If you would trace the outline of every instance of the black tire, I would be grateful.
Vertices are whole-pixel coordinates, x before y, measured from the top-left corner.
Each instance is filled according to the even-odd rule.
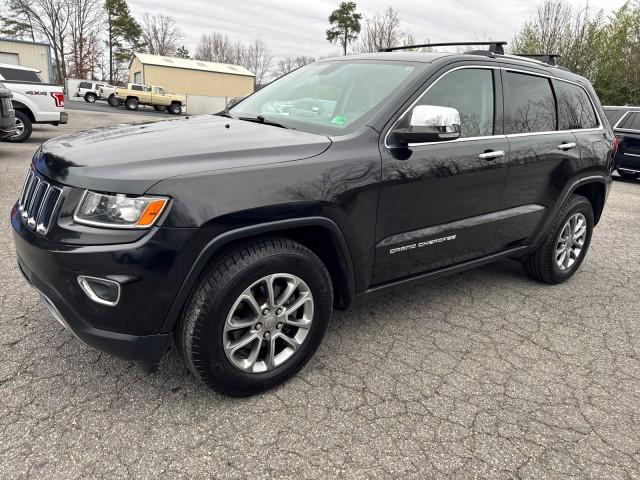
[[[120,100],[114,95],[116,94],[111,94],[108,99],[108,102],[111,107],[119,107],[120,105]]]
[[[3,141],[11,143],[21,143],[27,141],[30,137],[32,133],[32,123],[29,117],[26,113],[21,110],[15,110],[16,124],[22,124],[22,132],[14,136],[3,139]]]
[[[125,103],[127,109],[130,110],[138,110],[139,104],[139,103],[138,99],[134,98],[128,98]]]
[[[212,266],[209,272],[195,289],[175,333],[177,342],[191,371],[212,389],[230,396],[250,396],[280,384],[298,372],[312,356],[322,341],[331,317],[333,296],[330,276],[322,261],[309,249],[289,239],[273,238],[248,243],[229,253]],[[226,318],[234,303],[247,288],[260,279],[273,273],[284,273],[297,276],[305,282],[313,296],[314,307],[311,325],[305,339],[288,360],[272,369],[262,373],[248,373],[234,366],[225,353],[223,346]]]
[[[97,99],[97,95],[95,93],[89,92],[85,94],[84,99],[87,103],[95,103]]]
[[[616,170],[619,176],[625,179],[636,179],[640,177],[640,174],[631,172],[629,172],[619,169]]]
[[[588,251],[593,231],[594,217],[592,206],[588,199],[579,195],[572,195],[558,212],[552,224],[546,237],[534,252],[524,260],[525,267],[530,276],[539,281],[550,284],[557,284],[566,281],[578,270]],[[565,270],[561,270],[555,258],[556,248],[559,243],[559,237],[568,219],[577,213],[582,213],[586,219],[586,236],[580,253],[573,264]]]
[[[167,107],[167,111],[172,114],[175,115],[180,115],[182,111],[182,108],[180,104],[173,103]]]

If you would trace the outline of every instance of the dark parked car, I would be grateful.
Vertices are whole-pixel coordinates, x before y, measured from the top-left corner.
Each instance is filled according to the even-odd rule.
[[[4,86],[4,84],[0,83],[0,140],[4,138],[9,138],[15,135],[17,132],[15,116],[15,111],[12,104],[12,92]]]
[[[618,140],[619,146],[615,158],[615,168],[619,175],[624,178],[635,179],[640,177],[640,107],[625,106],[623,107],[604,107],[605,113],[611,125]]]
[[[390,52],[328,59],[298,69],[255,93],[224,114],[94,130],[50,140],[35,154],[22,194],[10,214],[20,268],[56,318],[86,343],[154,370],[173,338],[192,372],[209,386],[230,395],[249,395],[274,386],[292,376],[311,358],[325,334],[334,307],[341,309],[391,288],[405,290],[415,282],[451,274],[504,258],[521,259],[532,278],[554,285],[572,277],[584,259],[610,189],[614,136],[593,89],[586,79],[538,61],[502,54],[502,42],[489,49],[465,54]]]

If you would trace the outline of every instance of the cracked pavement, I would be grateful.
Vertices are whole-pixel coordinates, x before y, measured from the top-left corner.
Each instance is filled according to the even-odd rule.
[[[292,380],[271,392],[247,399],[229,399],[210,391],[191,377],[174,349],[165,356],[158,373],[147,375],[131,364],[87,348],[55,322],[17,271],[8,214],[19,192],[31,158],[40,142],[55,135],[99,125],[143,120],[125,115],[73,111],[67,127],[36,126],[30,143],[0,145],[0,478],[92,479],[143,478],[405,478],[640,479],[640,182],[615,181],[600,225],[596,228],[588,256],[578,273],[567,283],[550,287],[530,280],[518,263],[507,261],[379,297],[347,312],[336,312],[324,342],[311,362]]]

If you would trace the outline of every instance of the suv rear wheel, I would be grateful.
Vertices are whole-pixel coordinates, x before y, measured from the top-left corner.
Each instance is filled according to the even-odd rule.
[[[15,110],[15,116],[17,132],[16,135],[9,137],[5,138],[4,141],[12,143],[20,143],[24,142],[29,139],[32,133],[32,122],[27,114],[20,110]]]
[[[555,218],[546,237],[537,249],[524,262],[527,271],[534,278],[545,283],[554,284],[563,282],[572,276],[580,266],[588,250],[593,232],[594,218],[592,206],[588,199],[579,195],[572,195],[561,209]]]
[[[97,99],[97,97],[95,93],[89,92],[85,94],[84,98],[86,102],[91,103],[95,103]]]
[[[230,396],[245,396],[255,394],[273,387],[288,379],[304,366],[319,346],[328,326],[332,311],[332,286],[329,274],[321,260],[309,249],[289,239],[275,238],[251,243],[230,253],[217,262],[196,288],[176,332],[177,342],[191,371],[211,388]]]
[[[167,107],[167,111],[172,114],[177,115],[181,114],[182,110],[182,109],[181,105],[174,103]]]

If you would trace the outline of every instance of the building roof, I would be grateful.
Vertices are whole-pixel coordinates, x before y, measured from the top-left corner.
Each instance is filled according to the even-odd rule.
[[[142,64],[159,66],[203,71],[230,74],[235,75],[250,76],[254,77],[255,75],[242,66],[189,59],[154,55],[136,52],[133,56],[137,57]]]
[[[41,72],[40,70],[15,64],[10,64],[0,63],[0,67],[9,68],[17,70],[31,71],[39,73]]]
[[[14,39],[10,38],[0,37],[0,41],[17,43],[28,44],[43,46],[50,47],[50,44],[45,42],[36,42],[28,40]]]

